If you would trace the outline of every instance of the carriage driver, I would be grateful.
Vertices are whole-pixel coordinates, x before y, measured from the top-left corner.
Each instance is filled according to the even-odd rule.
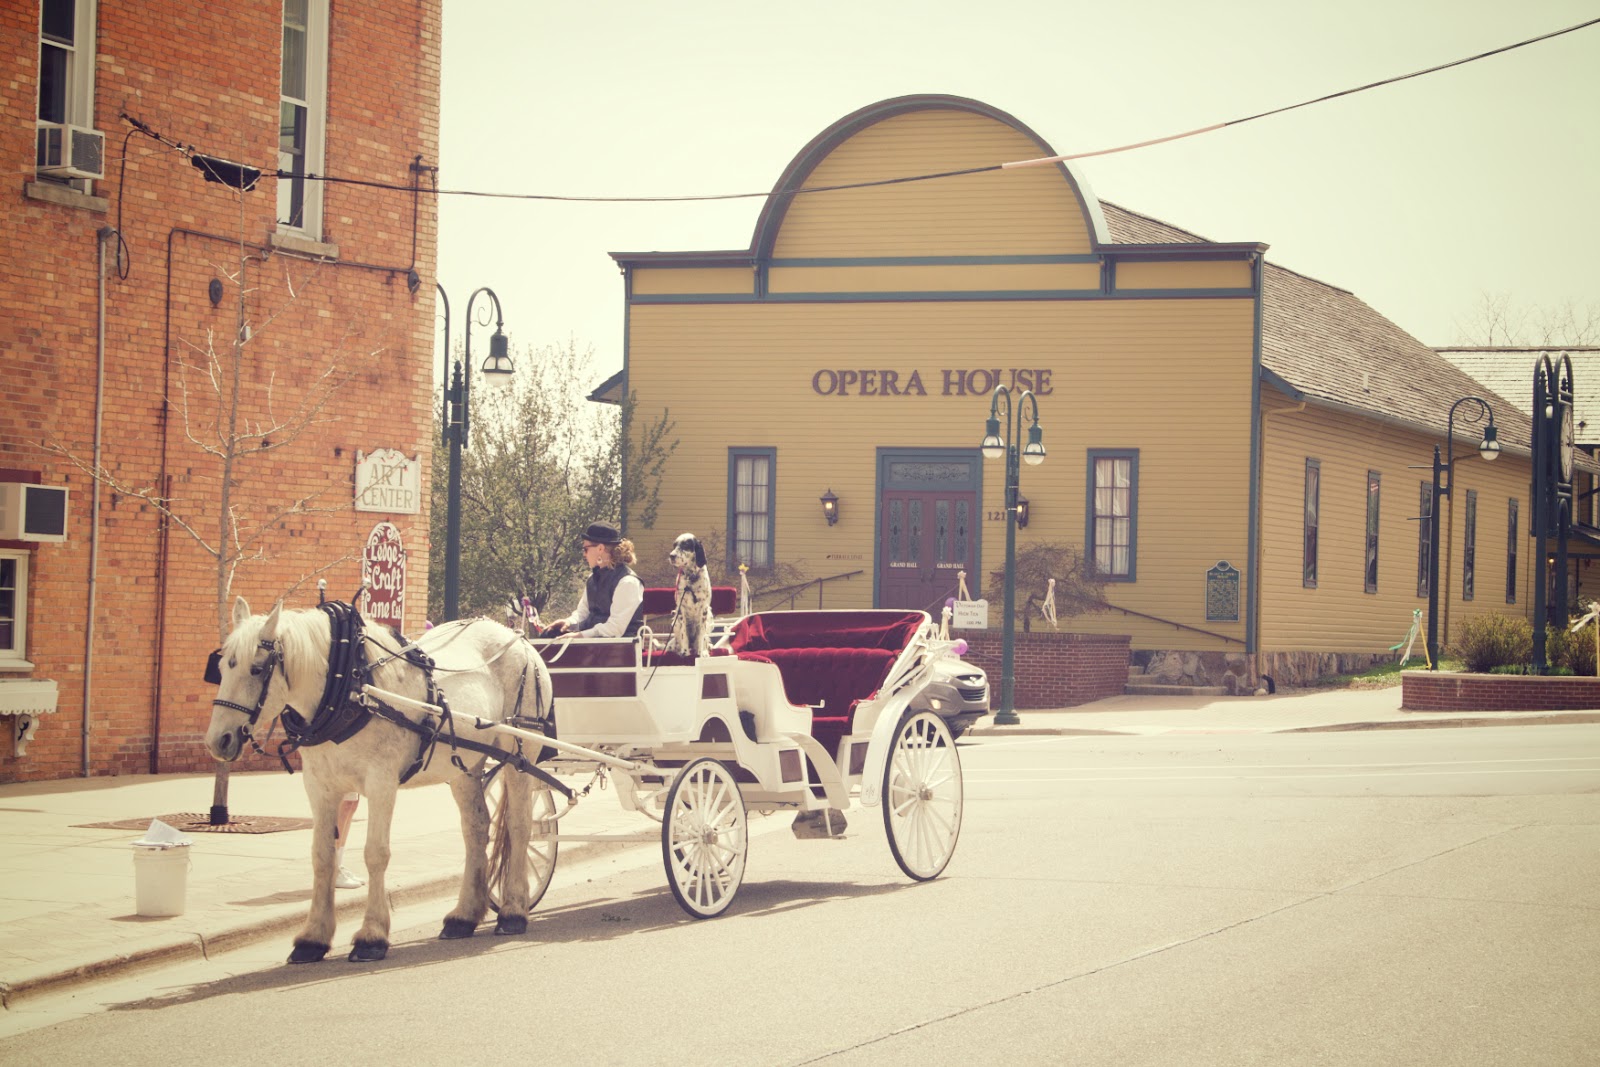
[[[630,637],[635,635],[642,623],[644,589],[641,581],[630,566],[635,560],[633,543],[622,537],[616,528],[602,523],[591,523],[582,536],[584,562],[592,568],[576,610],[567,618],[553,623],[542,631],[542,637],[570,636],[579,638]]]

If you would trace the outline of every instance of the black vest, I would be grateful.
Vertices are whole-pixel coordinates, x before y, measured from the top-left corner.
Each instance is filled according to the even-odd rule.
[[[609,568],[595,567],[587,581],[585,591],[589,614],[574,629],[585,630],[608,620],[611,615],[612,603],[617,585],[623,577],[635,574],[631,569],[623,565],[617,565]],[[643,621],[643,605],[642,600],[622,636],[634,636]]]

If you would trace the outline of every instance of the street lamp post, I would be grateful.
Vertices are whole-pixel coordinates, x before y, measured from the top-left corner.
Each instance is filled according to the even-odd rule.
[[[447,383],[443,391],[441,416],[442,440],[450,448],[447,489],[447,516],[444,604],[444,620],[449,621],[458,618],[459,592],[462,450],[469,446],[472,318],[474,302],[480,294],[486,294],[493,303],[496,330],[490,339],[490,352],[481,369],[489,384],[509,384],[513,368],[508,352],[508,342],[503,332],[503,317],[497,295],[486,286],[472,292],[467,305],[463,359],[452,361],[450,350],[450,314],[448,297],[441,285],[435,284],[444,307],[445,365]],[[488,321],[486,307],[484,325]]]
[[[1017,440],[1020,436],[1024,409],[1031,406],[1031,423],[1026,444],[1021,451],[1020,460],[1034,466],[1044,461],[1046,451],[1043,445],[1036,398],[1030,390],[1022,390],[1014,406],[1008,386],[1000,385],[995,388],[981,450],[986,459],[1005,458],[1005,506],[1007,518],[1002,647],[1002,676],[1001,705],[994,718],[995,725],[1013,725],[1021,722],[1014,708],[1014,632],[1016,531],[1018,523],[1020,468]],[[1004,398],[1004,416],[999,415]]]
[[[1427,646],[1431,670],[1437,671],[1439,662],[1438,625],[1438,601],[1440,578],[1440,523],[1442,498],[1453,495],[1453,467],[1454,421],[1458,409],[1464,404],[1474,404],[1470,416],[1471,422],[1487,416],[1487,421],[1479,447],[1479,453],[1487,462],[1496,459],[1500,451],[1492,407],[1478,396],[1467,396],[1459,399],[1450,407],[1447,424],[1446,460],[1441,463],[1439,446],[1433,448],[1431,510],[1429,536],[1429,598]]]

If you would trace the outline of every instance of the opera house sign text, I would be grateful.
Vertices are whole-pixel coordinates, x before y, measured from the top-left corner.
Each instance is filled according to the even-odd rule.
[[[1047,368],[944,369],[930,373],[926,382],[920,370],[914,369],[907,375],[896,369],[825,369],[816,371],[811,380],[812,391],[823,396],[928,396],[930,384],[938,396],[989,395],[997,385],[1005,385],[1012,390],[1031,390],[1042,397],[1053,392],[1051,381],[1052,370]]]

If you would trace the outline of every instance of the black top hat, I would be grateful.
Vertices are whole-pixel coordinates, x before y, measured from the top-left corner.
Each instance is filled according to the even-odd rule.
[[[591,523],[583,533],[582,539],[588,542],[609,545],[615,545],[621,543],[622,537],[617,528],[601,523]]]

